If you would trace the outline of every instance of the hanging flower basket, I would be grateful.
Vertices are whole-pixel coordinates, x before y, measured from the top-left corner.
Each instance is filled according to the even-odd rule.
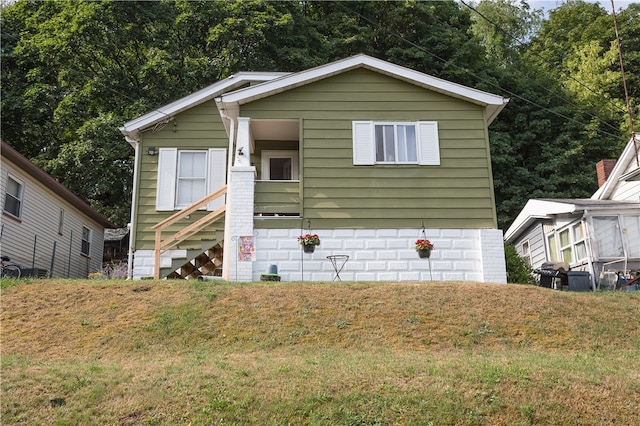
[[[431,250],[429,249],[421,249],[417,251],[418,253],[419,258],[423,259],[426,258],[430,258]]]
[[[432,250],[433,250],[434,246],[435,245],[428,240],[426,239],[419,239],[415,242],[414,246],[416,251],[418,252],[419,258],[429,258]]]
[[[313,234],[307,233],[309,234],[302,235],[298,237],[299,244],[303,246],[304,253],[313,253],[315,249],[315,246],[320,245],[320,240],[318,234]]]

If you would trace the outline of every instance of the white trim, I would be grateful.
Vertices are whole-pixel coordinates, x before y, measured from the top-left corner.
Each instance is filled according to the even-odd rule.
[[[440,165],[440,152],[439,145],[438,126],[437,122],[417,121],[352,121],[353,165],[408,165]],[[384,125],[395,126],[399,125],[408,126],[414,126],[415,130],[415,137],[416,161],[393,161],[385,162],[376,160],[376,151],[375,130],[376,126],[386,126]],[[398,143],[394,129],[394,142],[396,150]]]
[[[357,68],[362,67],[408,82],[415,85],[476,104],[487,108],[487,123],[491,123],[508,102],[506,98],[451,82],[365,55],[361,54],[355,56],[293,74],[288,75],[260,84],[228,93],[222,94],[216,99],[219,109],[227,109],[233,104],[243,104],[287,90],[310,83]]]
[[[631,164],[636,161],[636,156],[640,155],[640,153],[636,152],[635,144],[636,144],[640,144],[638,140],[634,145],[634,138],[632,137],[629,141],[604,184],[592,195],[591,199],[598,200],[606,200],[610,199],[616,188],[619,184],[620,179],[623,175],[628,174],[632,175],[633,171],[628,169]],[[637,133],[636,138],[640,137]]]
[[[272,158],[287,158],[291,159],[291,177],[290,181],[295,181],[299,180],[299,151],[295,150],[264,150],[261,154],[261,181],[271,181],[269,162]]]
[[[25,185],[24,181],[20,179],[11,173],[7,173],[7,179],[5,185],[4,191],[3,208],[2,206],[3,211],[11,216],[21,220],[24,203]],[[17,215],[14,215],[13,212],[6,210],[7,206],[6,203],[8,195],[15,199],[19,202]],[[19,185],[18,191],[19,191],[18,197],[16,197],[12,194],[9,194],[8,189],[9,183],[9,179],[13,180],[17,184]]]
[[[178,114],[184,111],[214,98],[227,90],[232,90],[246,83],[253,82],[262,82],[271,80],[289,74],[280,72],[241,72],[230,76],[213,84],[155,110],[127,122],[119,129],[129,143],[133,145],[133,141],[140,141],[140,132],[141,132],[165,120],[170,121]]]

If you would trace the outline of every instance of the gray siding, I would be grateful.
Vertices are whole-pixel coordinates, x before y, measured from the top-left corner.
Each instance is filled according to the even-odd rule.
[[[21,218],[17,220],[3,213],[1,219],[2,234],[0,238],[0,247],[2,254],[8,256],[24,268],[35,268],[44,269],[51,272],[52,277],[76,278],[85,277],[90,273],[100,270],[102,263],[104,227],[82,213],[71,204],[56,194],[11,162],[3,158],[1,176],[0,201],[4,212],[4,198],[8,172],[24,183],[24,191]],[[89,257],[81,255],[81,243],[83,225],[92,231],[92,238]],[[62,231],[58,232],[61,209],[65,212]]]

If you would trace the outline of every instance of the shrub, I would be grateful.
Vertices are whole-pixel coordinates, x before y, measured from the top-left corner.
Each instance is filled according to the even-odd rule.
[[[514,246],[510,245],[505,245],[505,255],[507,275],[507,282],[512,283],[526,284],[537,285],[537,282],[532,273],[532,268],[525,262],[523,258],[518,255]]]

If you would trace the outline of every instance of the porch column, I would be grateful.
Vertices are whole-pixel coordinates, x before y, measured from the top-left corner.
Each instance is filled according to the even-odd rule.
[[[250,127],[250,118],[246,117],[238,117],[237,121],[238,125],[237,133],[236,148],[234,166],[250,166],[250,156],[253,143]]]
[[[253,262],[249,260],[240,261],[240,247],[241,237],[254,237],[253,221],[255,176],[256,171],[254,166],[232,166],[230,172],[230,181],[227,195],[226,226],[228,230],[225,234],[223,275],[226,280],[244,282],[252,280]]]

